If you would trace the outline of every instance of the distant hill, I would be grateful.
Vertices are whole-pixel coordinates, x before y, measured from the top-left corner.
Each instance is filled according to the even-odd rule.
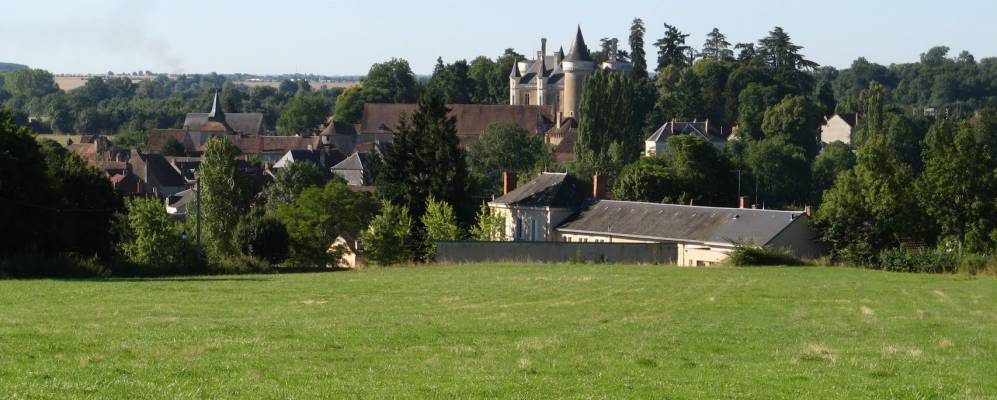
[[[8,63],[0,62],[0,72],[9,72],[21,69],[27,69],[28,67],[29,66],[18,64],[12,63]]]

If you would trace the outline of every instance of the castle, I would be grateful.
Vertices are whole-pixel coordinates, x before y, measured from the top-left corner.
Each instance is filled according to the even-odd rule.
[[[514,64],[510,73],[510,105],[535,105],[550,106],[556,113],[556,121],[559,127],[565,121],[577,121],[583,87],[585,77],[595,71],[597,66],[585,43],[580,27],[576,31],[570,54],[564,55],[563,47],[548,57],[546,50],[546,38],[541,39],[541,47],[534,60],[523,60]],[[597,67],[613,71],[630,71],[634,68],[631,63],[619,60],[615,51],[611,50],[607,60]]]

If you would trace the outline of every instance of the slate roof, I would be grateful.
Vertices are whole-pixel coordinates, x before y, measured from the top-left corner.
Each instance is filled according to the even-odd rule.
[[[577,179],[568,173],[549,173],[545,172],[538,177],[526,183],[512,191],[492,201],[493,204],[503,204],[513,206],[536,207],[566,208],[573,209],[579,206],[583,197],[583,187]]]
[[[224,123],[236,132],[248,135],[261,135],[265,133],[263,127],[263,113],[228,113],[223,115]],[[193,131],[200,131],[211,127],[209,123],[210,113],[188,113],[184,122],[183,128]]]
[[[353,125],[334,121],[330,121],[323,129],[318,136],[352,135],[356,135],[357,133],[355,128]]]
[[[576,35],[569,54],[565,57],[564,61],[575,62],[593,61],[582,34],[581,30],[579,26],[576,32]]]
[[[733,241],[741,241],[764,245],[768,244],[793,222],[805,216],[800,212],[692,206],[605,200],[589,201],[581,212],[558,227],[558,231],[569,233],[600,234],[652,240],[703,243],[729,243]]]
[[[348,157],[330,168],[333,173],[345,179],[350,186],[365,186],[364,175],[364,170],[369,161],[369,153],[354,152]]]
[[[844,113],[842,114],[837,114],[837,116],[843,120],[850,126],[854,128],[858,122],[858,114],[852,113]]]
[[[681,122],[675,121],[666,123],[660,127],[645,140],[649,142],[662,143],[666,143],[668,138],[674,135],[695,135],[703,138],[709,141],[717,147],[722,149],[726,144],[726,139],[718,128],[705,122]]]
[[[462,146],[467,146],[478,141],[488,126],[492,124],[502,122],[515,124],[534,134],[540,134],[545,132],[553,126],[553,108],[549,106],[527,105],[490,105],[468,104],[453,104],[447,106],[451,110],[449,115],[455,117],[458,137]],[[358,133],[375,133],[384,131],[393,132],[402,114],[412,115],[417,109],[417,104],[393,104],[369,103],[364,105],[364,111]]]

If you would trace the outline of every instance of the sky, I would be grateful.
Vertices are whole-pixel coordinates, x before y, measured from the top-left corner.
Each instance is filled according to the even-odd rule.
[[[901,1],[851,0],[826,1],[736,0],[692,1],[657,0],[489,1],[284,0],[280,1],[224,0],[13,0],[3,6],[5,14],[0,27],[0,62],[14,62],[59,73],[98,73],[146,70],[170,73],[217,73],[364,75],[371,64],[395,57],[407,59],[417,74],[430,74],[438,56],[449,62],[484,55],[494,58],[510,47],[530,57],[539,49],[541,36],[548,38],[548,52],[562,45],[568,50],[577,24],[581,26],[589,47],[596,47],[600,37],[617,37],[625,44],[634,16],[645,20],[648,62],[653,68],[656,53],[651,44],[662,35],[667,22],[690,34],[688,44],[700,48],[707,32],[718,26],[731,43],[756,41],[777,25],[787,30],[806,57],[823,65],[846,68],[859,56],[883,64],[914,62],[929,48],[941,44],[952,48],[951,57],[966,49],[979,59],[997,56],[997,0]]]

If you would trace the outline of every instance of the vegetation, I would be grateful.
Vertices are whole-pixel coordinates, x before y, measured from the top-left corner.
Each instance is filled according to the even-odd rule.
[[[286,227],[291,239],[290,263],[298,267],[321,268],[328,266],[338,266],[341,257],[347,249],[332,245],[339,238],[343,238],[349,243],[360,237],[361,232],[367,227],[377,210],[377,203],[369,194],[352,192],[344,182],[332,181],[321,187],[311,187],[302,191],[293,202],[282,206],[276,211],[277,218]]]
[[[414,260],[416,254],[421,254],[420,245],[413,236],[414,223],[407,207],[395,205],[386,201],[382,204],[381,213],[371,221],[368,228],[363,232],[362,236],[365,251],[369,261],[378,265],[392,265],[410,262]]]
[[[747,243],[739,243],[729,255],[728,263],[737,266],[798,266],[806,264],[787,250],[783,249],[763,246]]]
[[[528,173],[544,170],[554,165],[553,150],[544,142],[542,137],[530,133],[526,130],[514,124],[508,123],[497,123],[487,127],[479,141],[468,147],[466,156],[468,168],[473,178],[487,195],[500,193],[502,182],[501,172],[505,172]]]
[[[432,197],[427,198],[426,213],[422,216],[421,221],[426,230],[424,246],[426,250],[424,260],[433,260],[436,253],[436,242],[441,241],[451,241],[458,240],[461,234],[457,219],[452,206],[445,202],[436,200]]]
[[[0,383],[7,395],[19,398],[157,398],[386,397],[479,398],[547,397],[804,398],[988,398],[997,393],[994,379],[997,320],[993,319],[994,279],[915,275],[838,268],[712,268],[700,269],[591,265],[470,265],[446,267],[374,269],[354,272],[177,279],[82,281],[0,281],[0,299],[7,322],[0,329],[5,341]]]

